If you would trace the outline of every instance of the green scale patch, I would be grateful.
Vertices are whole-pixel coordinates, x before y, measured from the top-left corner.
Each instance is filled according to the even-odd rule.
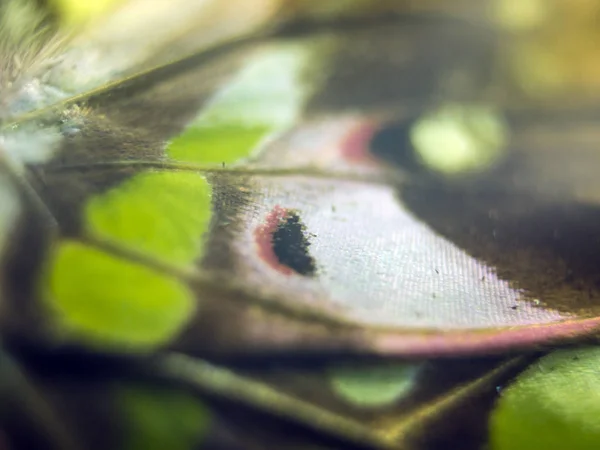
[[[503,391],[491,419],[491,450],[559,450],[563,449],[582,450],[591,450],[599,448],[600,436],[600,347],[589,347],[577,349],[556,351],[542,358],[519,376],[514,383]]]
[[[135,347],[152,347],[165,343],[176,334],[193,312],[196,303],[192,293],[179,281],[138,264],[113,256],[77,242],[64,242],[56,249],[50,277],[51,305],[56,312],[64,329],[95,341],[129,345]],[[117,188],[90,199],[85,212],[90,233],[111,237],[114,241],[171,263],[184,265],[192,264],[201,248],[201,236],[208,228],[210,217],[210,187],[200,174],[188,173],[147,172],[136,175]],[[197,204],[196,208],[190,209],[189,204]]]

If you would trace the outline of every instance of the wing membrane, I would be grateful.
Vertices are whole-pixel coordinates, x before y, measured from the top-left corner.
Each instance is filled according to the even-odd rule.
[[[75,78],[86,74],[86,65],[102,69],[25,115],[15,115],[1,129],[5,151],[17,164],[0,173],[2,276],[3,325],[11,341],[33,343],[39,352],[73,349],[103,353],[124,355],[157,378],[199,395],[216,412],[211,433],[223,425],[250,447],[283,446],[295,432],[310,445],[339,448],[342,442],[362,448],[438,448],[461,439],[475,446],[485,439],[485,420],[498,388],[528,361],[437,359],[537,349],[593,336],[599,327],[596,218],[597,214],[595,128],[597,91],[567,82],[557,91],[527,91],[512,65],[522,35],[491,26],[480,10],[453,8],[460,19],[441,16],[436,2],[401,6],[386,2],[364,21],[366,2],[355,2],[344,12],[303,1],[280,10],[278,2],[251,3],[261,10],[246,23],[239,4],[196,3],[201,19],[171,10],[173,23],[208,24],[207,30],[158,33],[147,46],[138,41],[110,51],[131,30],[119,30],[118,15],[97,29],[120,31],[103,42],[92,34],[73,43],[67,60],[76,60],[79,50],[92,59],[81,59]],[[72,378],[33,366],[66,422],[87,438],[94,433],[79,424]],[[82,390],[111,400],[93,405],[116,410],[111,384],[131,376],[130,368],[113,367],[93,380],[87,372],[77,381]],[[201,404],[185,409],[205,428]],[[256,417],[267,418],[271,428],[256,431]],[[209,18],[222,17],[230,26],[212,28]],[[286,364],[309,356],[309,368]],[[68,84],[61,65],[50,74]],[[121,443],[122,435],[110,432],[105,439]],[[383,356],[394,361],[371,363],[368,358]],[[260,30],[258,37],[227,43]],[[479,417],[476,427],[464,427],[471,417]],[[163,404],[142,395],[142,404]],[[468,404],[472,407],[459,417],[453,415]],[[284,424],[291,434],[274,431]]]

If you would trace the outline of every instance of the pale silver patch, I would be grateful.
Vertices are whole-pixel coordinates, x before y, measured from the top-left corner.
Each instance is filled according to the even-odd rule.
[[[260,290],[266,283],[291,302],[314,302],[330,298],[333,307],[342,307],[350,317],[362,322],[413,328],[467,329],[547,323],[565,319],[568,315],[533,304],[524,293],[498,277],[492,267],[474,258],[412,215],[397,199],[393,187],[371,185],[366,183],[317,180],[289,177],[283,184],[275,179],[261,178],[257,200],[240,221],[248,226],[234,244],[243,268],[240,274],[248,284]],[[304,224],[311,243],[309,251],[318,266],[318,276],[314,278],[281,274],[257,258],[254,232],[276,206],[297,210]]]
[[[334,117],[322,117],[308,121],[303,121],[300,126],[290,130],[264,148],[256,162],[257,166],[282,169],[294,169],[300,167],[310,167],[316,170],[322,170],[334,174],[363,175],[380,175],[385,171],[389,172],[389,168],[373,161],[353,160],[343,155],[344,146],[352,145],[349,141],[361,128],[368,125],[367,119],[358,115],[346,114],[339,114]],[[366,147],[364,151],[366,157],[367,151]]]
[[[207,126],[212,125],[233,124],[243,126],[262,126],[278,129],[292,125],[297,119],[305,101],[312,92],[309,86],[302,82],[307,69],[318,53],[318,47],[295,43],[288,43],[268,46],[249,62],[235,79],[216,94],[198,119],[198,124]]]

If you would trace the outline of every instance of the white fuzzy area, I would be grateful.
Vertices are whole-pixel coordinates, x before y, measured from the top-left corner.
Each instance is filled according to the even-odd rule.
[[[0,87],[2,94],[0,98],[0,120],[11,120],[24,113],[46,106],[65,97],[66,93],[61,93],[49,87],[46,79],[51,70],[58,64],[64,36],[46,22],[48,12],[33,0],[0,0]]]
[[[19,168],[26,164],[38,164],[46,162],[51,158],[58,147],[62,138],[60,131],[55,128],[51,128],[37,129],[31,126],[14,129],[0,135],[0,147],[4,156]]]
[[[0,4],[0,47],[3,51],[9,53],[2,55],[5,59],[7,56],[14,57],[13,52],[18,51],[19,55],[17,55],[18,61],[7,63],[21,65],[25,63],[26,55],[30,54],[34,57],[46,43],[43,39],[43,33],[40,33],[41,26],[45,18],[45,13],[43,9],[36,5],[33,0],[6,0]]]
[[[10,101],[6,106],[7,110],[6,116],[11,117],[17,117],[21,114],[45,107],[49,105],[57,102],[69,96],[67,92],[61,90],[53,86],[44,84],[44,82],[38,78],[33,78],[20,85],[18,91],[14,93]]]

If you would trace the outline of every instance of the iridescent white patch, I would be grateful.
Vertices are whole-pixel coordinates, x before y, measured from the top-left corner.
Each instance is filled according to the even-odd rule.
[[[30,125],[16,127],[0,134],[0,146],[3,156],[12,162],[12,164],[20,168],[27,164],[38,164],[46,162],[51,158],[61,141],[62,137],[61,133],[54,127],[42,128],[38,128],[32,124]]]
[[[231,123],[253,125],[263,125],[279,128],[293,123],[309,93],[302,77],[314,56],[314,49],[304,44],[285,44],[273,46],[264,50],[246,66],[234,80],[215,96],[198,120],[212,124]]]

